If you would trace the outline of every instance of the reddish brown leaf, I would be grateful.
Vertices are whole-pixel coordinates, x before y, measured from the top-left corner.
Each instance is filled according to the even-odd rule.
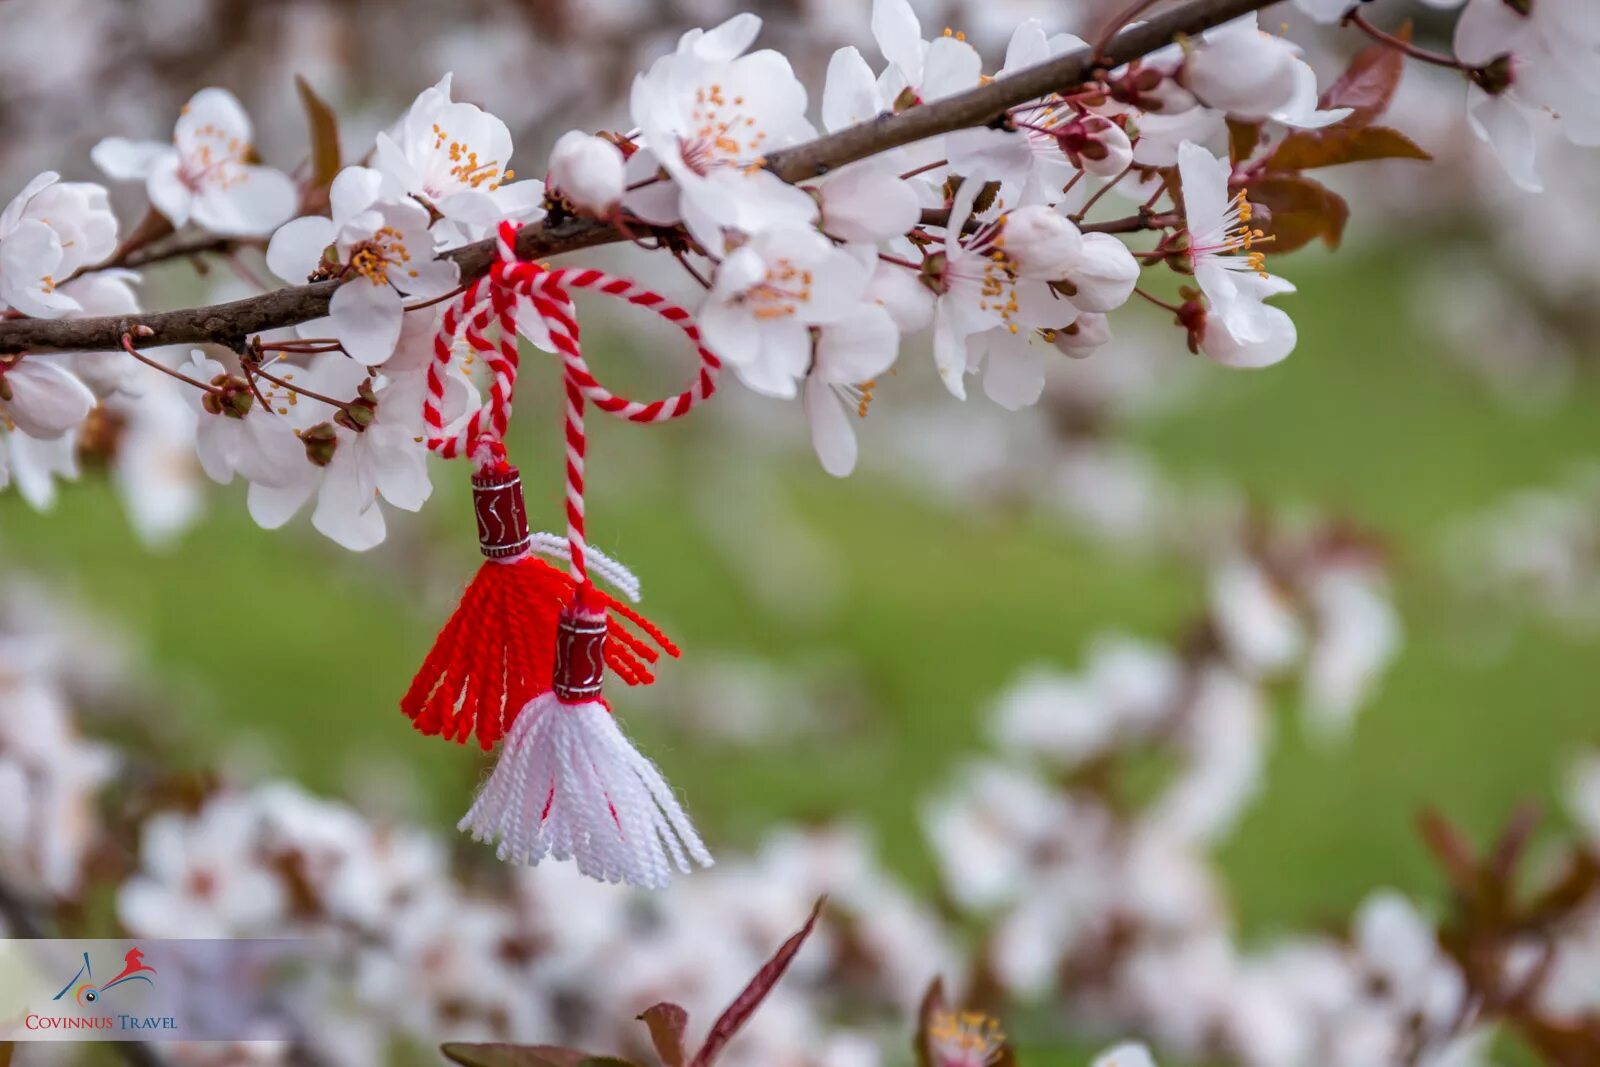
[[[1397,130],[1383,126],[1347,127],[1337,125],[1320,130],[1297,131],[1284,139],[1271,156],[1268,165],[1269,171],[1295,173],[1304,170],[1355,162],[1392,158],[1427,161],[1432,158],[1427,152]]]
[[[679,1005],[667,1001],[651,1006],[637,1017],[646,1024],[657,1053],[665,1067],[682,1067],[686,1058],[684,1036],[688,1021],[688,1012]]]
[[[580,1067],[587,1063],[620,1063],[624,1062],[596,1056],[579,1050],[557,1046],[523,1045],[504,1043],[469,1043],[455,1042],[441,1045],[441,1051],[445,1057],[465,1067]]]
[[[1478,866],[1471,844],[1463,833],[1439,812],[1428,808],[1419,815],[1418,823],[1421,836],[1456,891],[1464,895],[1475,895],[1478,885]]]
[[[1510,883],[1533,835],[1542,816],[1540,806],[1533,802],[1523,802],[1513,813],[1487,859],[1487,870],[1490,876],[1500,882]]]
[[[1387,108],[1399,83],[1404,67],[1404,56],[1398,49],[1382,43],[1373,43],[1356,54],[1345,71],[1322,96],[1318,106],[1324,110],[1345,107],[1353,108],[1353,113],[1339,124],[1349,127],[1367,126],[1380,117]],[[1409,19],[1395,33],[1400,39],[1409,42],[1413,33]]]
[[[1236,165],[1250,158],[1258,147],[1263,127],[1263,123],[1253,123],[1229,118],[1227,122],[1229,134],[1230,160]]]
[[[1587,901],[1600,885],[1600,859],[1585,851],[1578,851],[1569,856],[1562,874],[1547,885],[1525,911],[1524,920],[1531,926],[1541,926],[1559,921],[1564,916]]]
[[[934,1057],[931,1043],[930,1030],[934,1020],[938,1015],[948,1010],[942,978],[937,976],[930,984],[923,997],[919,1006],[917,1026],[913,1039],[913,1050],[919,1067],[936,1067],[937,1062]]]
[[[1287,254],[1320,238],[1329,248],[1338,248],[1348,216],[1348,206],[1342,197],[1312,179],[1298,176],[1269,176],[1248,184],[1248,199],[1254,204],[1266,209],[1266,216],[1257,215],[1255,220],[1272,240],[1271,252]]]
[[[295,82],[308,123],[311,143],[311,165],[310,186],[314,189],[324,187],[331,183],[342,165],[337,115],[315,92],[303,77],[296,75]]]
[[[715,1022],[707,1036],[704,1044],[694,1058],[692,1067],[708,1067],[759,1006],[783,975],[812,931],[825,901],[826,897],[818,899],[803,927],[783,944]]]

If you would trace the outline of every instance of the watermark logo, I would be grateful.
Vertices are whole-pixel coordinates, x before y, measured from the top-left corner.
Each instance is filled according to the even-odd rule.
[[[153,986],[156,969],[144,962],[144,953],[137,946],[125,952],[122,970],[103,984],[94,984],[90,952],[83,952],[81,965],[73,976],[51,1000],[60,1001],[70,993],[79,1007],[90,1008],[100,1003],[106,993],[123,984],[136,981]]]
[[[22,939],[0,938],[0,1044],[13,1041],[254,1041],[280,1038],[292,1021],[310,955],[323,950],[299,939]]]

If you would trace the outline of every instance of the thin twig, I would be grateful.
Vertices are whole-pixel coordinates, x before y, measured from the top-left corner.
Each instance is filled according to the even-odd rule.
[[[1134,293],[1158,307],[1162,308],[1175,314],[1181,314],[1181,310],[1178,306],[1162,300],[1158,298],[1141,288],[1135,287]]]
[[[678,249],[672,249],[672,255],[684,270],[698,283],[704,288],[709,290],[712,284],[689,262],[685,253]]]
[[[1179,225],[1183,222],[1181,215],[1174,213],[1153,214],[1146,211],[1131,216],[1098,222],[1086,222],[1079,225],[1080,232],[1087,233],[1121,234],[1160,230]],[[920,226],[944,227],[949,223],[949,209],[926,209],[921,213]],[[973,232],[983,224],[969,220],[965,232]]]
[[[1095,205],[1114,187],[1134,169],[1131,162],[1126,168],[1104,184],[1090,196],[1078,212],[1071,216],[1074,221],[1081,223]]]
[[[939,167],[948,165],[948,160],[944,159],[940,160],[917,167],[905,172],[900,175],[900,179],[908,179],[938,168]]]
[[[133,335],[139,328],[135,327],[133,331],[122,336],[120,346],[125,351],[143,364],[184,383],[212,394],[221,393],[218,389],[208,384],[200,382],[141,353],[134,346]]]
[[[1355,26],[1375,40],[1397,50],[1410,57],[1422,62],[1454,70],[1468,70],[1468,66],[1452,56],[1448,56],[1425,49],[1376,27],[1363,16],[1358,8],[1354,8],[1343,17],[1345,22]]]
[[[1146,10],[1155,5],[1160,0],[1134,0],[1108,21],[1094,42],[1091,54],[1096,57],[1105,56],[1110,42],[1116,34]],[[1109,60],[1104,65],[1108,67],[1113,65]]]
[[[471,287],[472,282],[468,281],[447,292],[431,299],[412,304],[404,305],[404,311],[408,312],[427,308],[454,298],[462,294]]]

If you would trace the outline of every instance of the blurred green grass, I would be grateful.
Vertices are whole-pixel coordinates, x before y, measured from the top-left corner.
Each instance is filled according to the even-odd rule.
[[[1484,838],[1521,798],[1556,799],[1563,765],[1577,745],[1600,739],[1593,711],[1600,636],[1572,637],[1536,622],[1516,622],[1511,639],[1490,653],[1441,566],[1448,524],[1522,486],[1552,481],[1600,445],[1596,382],[1585,379],[1558,408],[1532,417],[1509,410],[1420,336],[1406,305],[1405,264],[1374,254],[1291,263],[1301,346],[1287,363],[1260,373],[1207,372],[1196,403],[1135,427],[1135,436],[1180,480],[1224,476],[1261,502],[1342,512],[1390,537],[1407,640],[1401,657],[1345,746],[1309,745],[1291,714],[1281,715],[1265,793],[1222,853],[1246,934],[1339,920],[1375,885],[1393,885],[1437,900],[1440,888],[1412,826],[1417,809],[1434,804]],[[860,662],[874,717],[854,736],[735,753],[703,747],[635,716],[628,719],[718,841],[752,846],[775,820],[852,813],[872,825],[888,861],[907,878],[926,885],[932,870],[917,824],[917,804],[981,744],[988,699],[1025,663],[1047,658],[1074,665],[1087,638],[1107,628],[1170,638],[1200,603],[1202,576],[1169,560],[1125,557],[1032,516],[958,513],[869,476],[838,483],[798,460],[779,465],[784,506],[835,552],[845,604],[822,622],[777,618],[746,593],[677,492],[687,470],[682,427],[605,443],[611,463],[636,450],[659,469],[652,485],[596,499],[596,528],[648,581],[651,608],[689,651],[707,647],[790,663],[843,648]],[[420,517],[393,520],[406,534],[372,558],[351,558],[304,527],[270,534],[253,527],[236,492],[219,493],[204,523],[173,553],[153,556],[138,548],[104,486],[69,487],[53,515],[33,515],[11,494],[0,500],[0,548],[6,565],[32,571],[108,612],[153,659],[155,678],[171,692],[162,726],[200,766],[244,737],[260,740],[266,766],[347,797],[372,785],[350,768],[371,764],[444,826],[465,803],[481,758],[411,732],[394,703],[476,559],[457,472],[436,471],[441,498]]]

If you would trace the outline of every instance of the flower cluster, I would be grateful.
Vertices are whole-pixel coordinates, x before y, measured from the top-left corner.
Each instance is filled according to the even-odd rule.
[[[1406,53],[1456,69],[1470,85],[1472,117],[1523,184],[1532,186],[1532,126],[1552,115],[1570,140],[1591,144],[1595,29],[1573,0],[1469,0],[1457,24],[1454,57],[1439,57],[1379,29],[1339,0],[1300,0],[1306,13],[1380,38],[1325,92],[1300,48],[1245,16],[1001,110],[980,127],[955,122],[913,142],[856,152],[840,166],[773,166],[823,136],[950,102],[1038,67],[1104,47],[1024,18],[993,68],[962,32],[927,33],[907,0],[872,0],[874,58],[849,45],[833,53],[816,107],[784,53],[755,47],[763,22],[751,14],[686,34],[632,82],[629,130],[563,134],[541,180],[516,178],[507,124],[475,105],[455,100],[450,76],[423,92],[354,165],[341,168],[336,119],[311,96],[317,140],[310,173],[298,179],[259,161],[251,119],[228,90],[203,89],[182,110],[169,143],[105,138],[91,155],[110,179],[141,182],[153,211],[122,242],[103,187],[39,175],[0,216],[0,297],[13,317],[137,316],[135,266],[179,254],[239,255],[264,247],[268,269],[290,286],[335,282],[325,316],[281,332],[215,339],[229,350],[149,349],[130,330],[123,357],[20,352],[0,358],[0,476],[41,507],[84,452],[105,449],[131,494],[142,530],[157,537],[179,528],[195,510],[194,486],[173,473],[172,452],[193,439],[199,466],[219,482],[243,477],[256,521],[278,527],[315,499],[313,526],[352,550],[375,546],[387,533],[382,504],[416,511],[429,496],[418,415],[436,303],[468,279],[455,252],[507,220],[534,226],[586,219],[650,236],[705,287],[698,311],[704,339],[755,393],[802,400],[817,453],[827,471],[847,475],[857,462],[856,429],[917,335],[927,333],[933,368],[951,394],[965,398],[969,376],[1003,409],[1035,404],[1058,357],[1085,358],[1111,339],[1109,317],[1135,294],[1170,311],[1192,349],[1227,367],[1263,367],[1287,357],[1297,341],[1293,320],[1272,301],[1294,287],[1267,268],[1265,253],[1339,238],[1348,206],[1304,171],[1356,159],[1427,157],[1400,132],[1378,126]],[[470,356],[454,365],[445,416],[465,419],[482,401]],[[177,393],[190,394],[192,415],[177,415]]]

